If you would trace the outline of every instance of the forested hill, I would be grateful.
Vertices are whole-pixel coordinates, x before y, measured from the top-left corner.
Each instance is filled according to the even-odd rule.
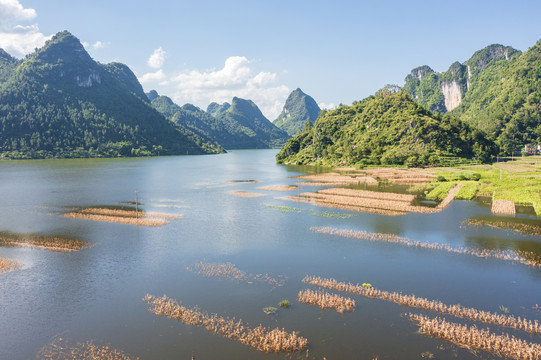
[[[213,115],[225,128],[227,132],[233,136],[229,138],[221,140],[220,143],[225,149],[255,149],[279,147],[283,145],[289,137],[287,133],[273,125],[261,112],[255,103],[250,100],[246,100],[234,97],[231,104],[226,103],[222,105],[213,104],[209,105],[209,110]]]
[[[345,165],[392,165],[405,164],[409,166],[439,165],[445,163],[451,158],[476,158],[482,161],[487,161],[498,152],[494,143],[486,138],[483,132],[474,129],[454,117],[435,115],[413,101],[410,95],[403,89],[388,86],[367,98],[350,106],[343,105],[332,111],[323,111],[314,125],[288,141],[277,156],[278,163],[302,164],[317,163],[330,166]]]
[[[215,150],[202,147],[203,143],[199,137],[184,129],[180,129],[153,109],[136,77],[126,65],[115,63],[105,65],[97,63],[90,57],[78,39],[66,31],[57,34],[42,47],[20,62],[0,50],[0,158],[97,157],[181,154],[202,154]]]
[[[321,109],[313,98],[306,94],[300,89],[300,88],[296,88],[288,97],[281,113],[273,123],[275,125],[288,133],[289,136],[293,136],[303,129],[306,122],[310,120],[313,124],[319,115]]]
[[[486,132],[488,136],[495,140],[504,154],[519,150],[524,144],[541,144],[541,41],[523,53],[510,47],[499,45],[491,45],[477,52],[463,64],[454,63],[446,73],[435,73],[427,66],[415,69],[406,77],[405,87],[412,95],[414,100],[434,111],[447,112],[469,124]]]

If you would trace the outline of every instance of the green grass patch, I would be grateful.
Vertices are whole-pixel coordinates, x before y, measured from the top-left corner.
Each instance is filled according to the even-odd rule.
[[[427,199],[441,201],[447,196],[449,191],[456,185],[456,182],[445,182],[441,183],[435,188],[427,194]]]
[[[285,206],[267,205],[265,205],[265,207],[283,213],[297,212],[301,212],[301,210],[300,208]]]
[[[467,182],[469,183],[464,183],[464,184],[457,194],[455,195],[455,199],[460,200],[471,200],[475,198],[480,187],[480,184],[477,182]]]
[[[314,216],[328,218],[345,219],[357,216],[356,214],[347,214],[335,212],[321,211],[313,210],[312,208],[311,213]]]
[[[291,304],[288,300],[283,300],[279,302],[279,306],[283,308],[288,308],[292,305]]]

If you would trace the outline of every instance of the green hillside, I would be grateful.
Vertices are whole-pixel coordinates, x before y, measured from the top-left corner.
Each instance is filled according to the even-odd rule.
[[[427,66],[414,69],[405,79],[405,87],[412,96],[415,101],[433,111],[450,114],[483,131],[499,145],[501,153],[506,154],[519,150],[526,144],[541,144],[541,41],[523,53],[510,47],[499,45],[491,45],[477,52],[463,64],[454,63],[446,73],[435,73]]]
[[[220,141],[220,144],[227,149],[255,149],[279,147],[283,145],[289,137],[287,133],[273,125],[261,112],[255,103],[250,100],[246,100],[234,97],[230,107],[223,105],[214,110],[214,116],[224,127],[227,132],[233,136],[231,138]]]
[[[0,52],[0,107],[0,158],[92,157],[186,154],[205,154],[214,149],[204,149],[195,142],[202,142],[195,134],[177,127],[152,108],[133,72],[125,65],[117,63],[103,65],[95,62],[84,49],[79,40],[66,31],[57,34],[41,48],[21,61],[12,61],[4,52]]]
[[[406,91],[394,86],[389,86],[367,98],[350,106],[343,106],[331,111],[323,111],[315,124],[288,141],[277,156],[277,162],[302,164],[317,163],[330,166],[345,165],[397,165],[404,164],[410,166],[439,165],[458,158],[470,159],[474,157],[482,161],[488,161],[497,151],[495,144],[486,138],[481,131],[472,128],[454,117],[435,115],[413,101],[411,97]]]

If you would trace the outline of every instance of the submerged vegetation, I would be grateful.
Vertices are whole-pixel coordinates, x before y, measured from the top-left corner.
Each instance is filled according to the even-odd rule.
[[[66,341],[61,338],[56,339],[48,345],[41,349],[39,356],[39,359],[56,360],[139,360],[139,357],[133,357],[120,350],[112,348],[108,346],[102,346],[96,345],[93,341],[89,341],[82,343],[78,343],[75,345],[69,345]]]
[[[298,292],[298,298],[299,302],[319,307],[321,309],[335,309],[338,313],[342,314],[346,312],[354,311],[356,305],[354,300],[350,298],[343,297],[335,294],[331,294],[324,291],[314,291],[308,289]]]
[[[259,274],[253,275],[239,269],[232,263],[209,263],[199,262],[187,267],[187,271],[192,272],[198,275],[210,278],[214,277],[225,278],[232,280],[250,283],[259,282],[264,282],[276,286],[283,286],[287,280],[287,277],[280,275],[276,277],[273,277],[268,274]]]
[[[81,209],[77,211],[69,212],[62,215],[63,217],[85,219],[91,220],[135,225],[142,226],[149,226],[154,227],[166,225],[167,223],[166,219],[177,219],[181,216],[171,214],[153,213],[147,213],[141,210],[134,208],[109,206],[111,207],[92,207]]]
[[[311,227],[311,231],[318,233],[370,241],[375,242],[384,242],[418,248],[425,249],[444,251],[451,253],[467,255],[483,258],[493,258],[501,260],[518,262],[530,266],[541,267],[541,259],[533,253],[524,251],[484,249],[466,248],[454,248],[447,244],[433,243],[417,241],[404,237],[392,234],[374,233],[363,231],[343,230],[330,227]]]
[[[209,331],[226,338],[238,341],[259,351],[266,352],[294,352],[301,351],[307,347],[308,343],[307,339],[299,336],[294,332],[288,332],[283,329],[276,328],[272,330],[261,325],[253,328],[239,320],[237,321],[233,318],[222,317],[216,314],[209,314],[201,312],[196,308],[192,309],[179,305],[176,301],[165,296],[161,297],[157,297],[147,294],[143,299],[149,306],[149,311],[157,315],[177,320],[190,325],[204,327]]]
[[[537,220],[521,218],[507,217],[500,216],[496,217],[490,216],[481,216],[472,218],[466,220],[465,223],[471,226],[488,226],[503,229],[507,229],[531,235],[541,236],[541,220]]]
[[[68,237],[33,234],[18,233],[3,231],[0,234],[0,246],[8,246],[27,247],[38,248],[52,251],[63,252],[68,252],[75,251],[90,247],[92,244],[79,239]]]
[[[5,273],[17,270],[22,267],[22,263],[14,259],[4,258],[0,258],[0,273]]]
[[[340,282],[334,279],[311,276],[306,276],[302,281],[307,284],[324,288],[331,290],[338,291],[395,303],[399,305],[426,310],[449,315],[459,318],[474,321],[520,330],[533,335],[537,335],[541,336],[541,324],[536,320],[532,321],[527,319],[504,314],[486,311],[465,307],[459,304],[449,305],[437,300],[430,300],[412,295],[407,295],[397,292],[392,292],[375,289],[374,287],[368,287],[358,284],[354,285],[350,283]]]
[[[497,335],[492,333],[487,329],[479,329],[475,326],[470,326],[449,322],[444,319],[436,318],[432,318],[422,315],[411,313],[407,315],[409,319],[417,323],[419,327],[419,333],[442,339],[468,349],[479,349],[504,358],[511,358],[519,360],[536,360],[541,359],[541,345],[516,338],[507,334]]]

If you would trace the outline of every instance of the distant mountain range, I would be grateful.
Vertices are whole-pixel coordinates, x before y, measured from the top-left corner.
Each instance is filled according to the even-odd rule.
[[[126,65],[118,63],[100,64],[93,60],[76,37],[66,31],[57,34],[42,47],[22,60],[16,59],[0,48],[0,159],[134,156],[217,153],[229,149],[252,149],[281,147],[293,136],[278,155],[279,162],[342,164],[403,164],[414,165],[441,164],[446,157],[487,159],[495,153],[508,154],[527,144],[541,144],[541,41],[523,53],[508,46],[492,45],[474,53],[465,63],[454,62],[444,73],[436,73],[427,65],[413,69],[405,80],[404,90],[388,87],[362,101],[330,111],[321,111],[314,99],[297,89],[290,94],[280,115],[272,124],[252,101],[234,97],[230,103],[211,103],[205,111],[191,104],[180,106],[153,90],[146,94],[134,74]]]
[[[146,94],[152,101],[152,105],[160,112],[175,123],[192,131],[198,135],[225,149],[257,149],[279,147],[283,145],[289,137],[285,131],[279,129],[266,118],[252,101],[234,97],[231,104],[227,103],[221,104],[211,103],[208,107],[206,112],[191,104],[186,104],[181,107],[165,96],[155,97],[156,92],[152,91]]]
[[[299,131],[303,129],[307,121],[314,123],[317,119],[321,110],[314,99],[305,93],[299,88],[296,88],[288,97],[281,113],[276,120],[274,120],[273,124],[287,132],[289,136],[295,136]]]
[[[184,154],[202,154],[219,151],[189,130],[176,126],[152,107],[136,77],[127,66],[119,63],[99,64],[90,57],[78,39],[66,31],[57,34],[42,47],[22,60],[16,60],[0,49],[0,158],[92,157],[96,157]]]
[[[527,144],[539,144],[541,140],[541,40],[524,53],[510,47],[501,45],[491,45],[474,53],[472,57],[463,64],[456,62],[451,65],[448,71],[441,73],[436,73],[426,65],[412,70],[405,80],[405,87],[412,96],[415,101],[434,112],[448,113],[485,132],[498,143],[502,152],[508,154]]]

